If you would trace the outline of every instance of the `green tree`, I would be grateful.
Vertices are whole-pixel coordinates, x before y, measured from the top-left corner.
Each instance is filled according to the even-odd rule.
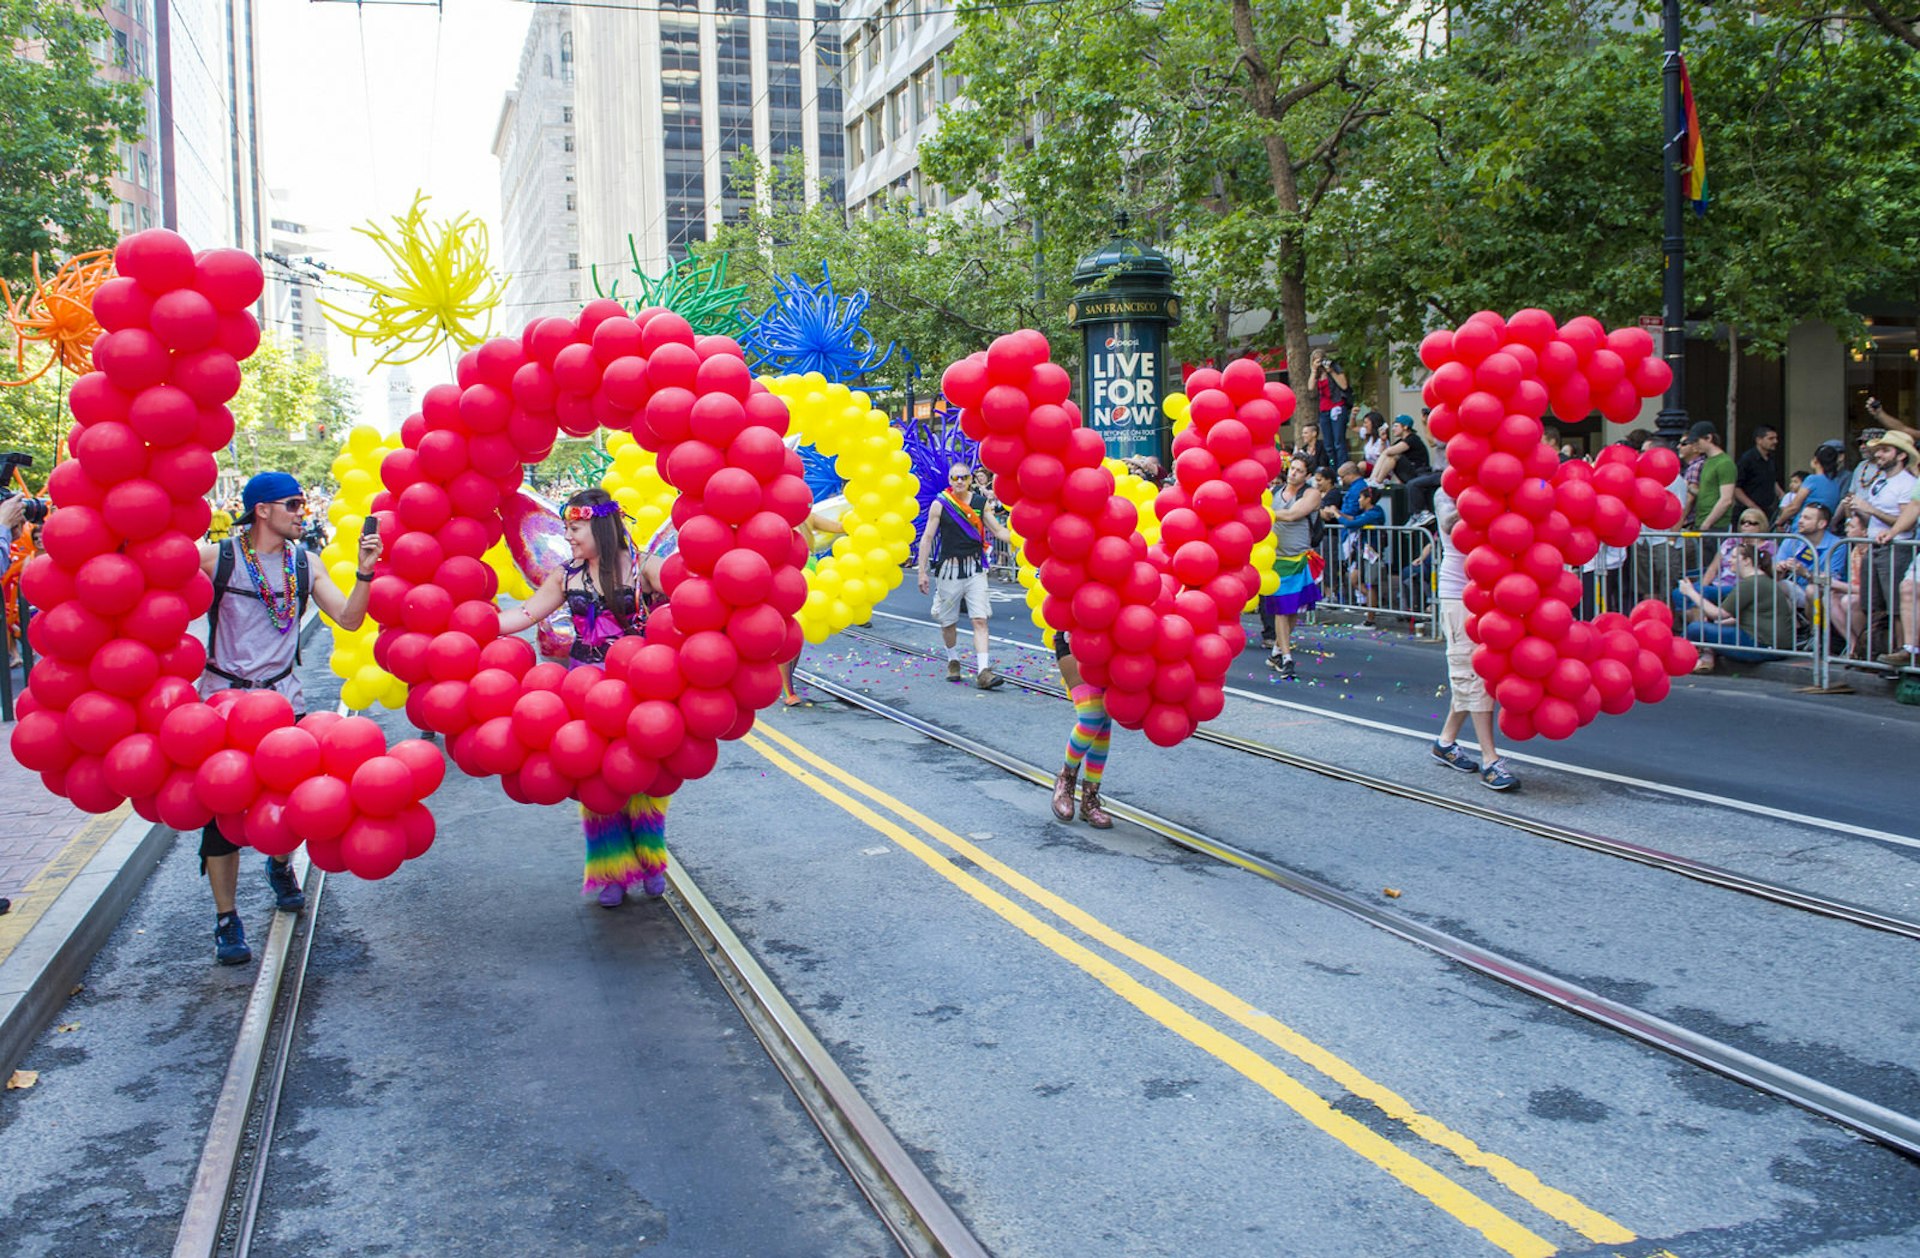
[[[26,386],[0,389],[0,451],[17,451],[32,455],[35,466],[22,472],[30,491],[36,494],[43,492],[47,476],[55,462],[59,444],[68,434],[72,422],[64,406],[65,386],[72,383],[72,376],[63,377],[57,370]],[[10,479],[7,488],[18,488]]]
[[[332,486],[330,466],[357,414],[357,400],[351,384],[326,372],[321,360],[296,343],[269,334],[245,364],[241,390],[229,405],[235,417],[235,439],[229,450],[216,453],[220,461],[243,480],[262,470],[290,471],[310,491]]]
[[[0,76],[0,239],[0,276],[17,285],[29,275],[31,255],[71,254],[110,245],[116,235],[109,221],[110,177],[118,166],[117,145],[137,139],[145,119],[138,85],[103,81],[96,75],[95,50],[108,44],[110,29],[101,18],[68,0],[0,0]]]
[[[1073,257],[1056,250],[1045,251],[1037,277],[1034,241],[1021,230],[980,212],[921,216],[903,205],[866,217],[849,217],[841,207],[824,199],[806,207],[795,173],[737,164],[734,179],[752,204],[760,180],[769,180],[766,211],[754,210],[693,248],[700,259],[727,255],[729,281],[747,285],[743,308],[758,313],[772,303],[775,283],[796,272],[811,283],[830,272],[836,292],[844,297],[865,289],[871,303],[863,323],[879,345],[895,342],[912,356],[911,363],[896,358],[881,368],[872,384],[901,387],[916,367],[934,381],[948,363],[986,346],[994,337],[1021,327],[1037,327],[1054,342],[1058,362],[1077,342],[1065,325],[1064,301]],[[926,397],[934,386],[925,382],[915,387]],[[1036,300],[1036,287],[1050,295],[1045,302]]]

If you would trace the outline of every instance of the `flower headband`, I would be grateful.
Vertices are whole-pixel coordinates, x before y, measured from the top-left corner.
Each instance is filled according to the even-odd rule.
[[[564,518],[567,522],[588,521],[598,517],[622,514],[622,510],[618,502],[610,501],[589,505],[569,506],[564,509]]]

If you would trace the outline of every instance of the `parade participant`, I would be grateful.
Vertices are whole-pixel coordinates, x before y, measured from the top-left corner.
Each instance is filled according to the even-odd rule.
[[[650,603],[659,602],[661,562],[677,545],[677,537],[663,528],[643,558],[628,536],[619,506],[605,490],[595,487],[572,494],[562,512],[572,559],[556,567],[524,604],[499,613],[499,632],[518,635],[567,604],[575,633],[567,662],[568,669],[604,663],[610,646],[621,638],[644,633]],[[635,795],[621,812],[600,814],[581,806],[586,853],[582,893],[595,895],[602,908],[614,909],[625,901],[628,888],[638,883],[649,897],[664,894],[666,862],[664,834],[668,797]]]
[[[1289,681],[1297,677],[1292,652],[1292,630],[1298,615],[1315,607],[1322,596],[1315,567],[1323,562],[1311,543],[1312,519],[1321,504],[1321,490],[1309,480],[1309,463],[1298,454],[1289,461],[1285,482],[1273,495],[1274,534],[1277,541],[1275,569],[1280,579],[1276,593],[1261,598],[1259,607],[1263,636],[1274,643],[1267,662]]]
[[[1466,632],[1467,611],[1463,600],[1468,583],[1464,553],[1452,544],[1451,535],[1460,518],[1454,500],[1442,490],[1435,499],[1441,554],[1436,587],[1450,693],[1450,710],[1430,751],[1433,760],[1458,771],[1477,774],[1488,788],[1505,792],[1519,785],[1495,746],[1495,700],[1471,664],[1474,644]],[[1484,763],[1459,748],[1455,739],[1470,719]]]
[[[809,572],[816,570],[820,554],[820,537],[827,535],[844,535],[845,530],[839,521],[818,511],[812,511],[797,529],[809,549],[805,570]],[[800,706],[807,702],[798,693],[792,677],[798,660],[797,654],[793,659],[782,662],[779,667],[782,678],[783,706],[790,707]]]
[[[990,605],[983,546],[988,532],[1005,542],[1011,541],[1009,532],[992,511],[984,495],[970,489],[971,465],[958,461],[950,467],[948,487],[932,502],[919,548],[917,589],[924,595],[930,591],[929,567],[938,551],[937,586],[933,604],[933,619],[939,624],[948,655],[948,679],[955,682],[962,678],[962,655],[957,643],[959,614],[963,601],[972,625],[976,660],[975,687],[986,691],[998,688],[1005,683],[991,668],[988,631]]]
[[[1072,822],[1075,812],[1076,780],[1084,769],[1084,779],[1078,782],[1079,816],[1095,829],[1111,829],[1112,817],[1101,805],[1099,795],[1111,739],[1112,720],[1105,706],[1104,689],[1085,683],[1071,650],[1068,633],[1056,633],[1054,649],[1060,674],[1075,708],[1075,725],[1069,736],[1062,768],[1056,776],[1051,805],[1058,820]]]
[[[222,504],[216,504],[212,511],[205,540],[215,543],[222,543],[230,538],[234,523],[234,515]]]
[[[304,527],[305,500],[298,481],[285,471],[257,473],[244,487],[240,514],[230,541],[200,545],[201,568],[213,582],[213,599],[208,612],[208,661],[200,689],[204,696],[228,689],[273,689],[288,698],[297,716],[304,714],[303,690],[295,668],[300,661],[299,625],[309,597],[341,628],[350,632],[363,624],[381,543],[378,535],[362,536],[353,592],[341,593],[322,566],[313,563],[299,543]],[[221,833],[216,820],[203,828],[199,853],[216,908],[215,956],[220,965],[244,964],[252,957],[235,904],[239,847]],[[264,867],[280,910],[298,912],[306,898],[285,857],[267,857]]]

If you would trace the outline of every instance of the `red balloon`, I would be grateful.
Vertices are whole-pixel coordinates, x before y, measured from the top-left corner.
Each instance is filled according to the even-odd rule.
[[[224,749],[215,752],[198,767],[195,774],[195,787],[203,804],[217,814],[242,813],[252,802],[259,788],[250,755],[244,751]]]
[[[272,690],[251,690],[242,694],[234,701],[227,718],[227,741],[230,746],[251,751],[272,731],[290,727],[295,723],[291,703],[284,695]]]
[[[360,818],[350,824],[339,840],[341,855],[347,869],[357,877],[369,880],[383,879],[395,872],[404,861],[409,847],[407,828],[390,816]]]
[[[264,286],[264,273],[259,263],[252,255],[237,249],[218,248],[202,252],[196,260],[192,282],[197,290],[209,299],[217,309],[223,312],[241,312],[258,300]]]
[[[320,735],[323,767],[327,773],[345,781],[350,779],[359,766],[385,751],[385,736],[378,724],[366,717],[353,716],[342,719]]]

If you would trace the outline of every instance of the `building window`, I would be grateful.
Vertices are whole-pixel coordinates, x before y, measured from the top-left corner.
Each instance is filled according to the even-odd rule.
[[[861,124],[857,122],[846,127],[847,147],[847,156],[849,165],[856,168],[866,160],[866,156],[861,134]]]
[[[569,166],[564,169],[563,176],[564,182],[569,183],[575,182],[575,171],[573,167]]]
[[[570,125],[574,122],[574,110],[572,106],[563,106],[562,111],[562,120],[563,124]]]
[[[848,87],[856,90],[861,80],[861,68],[860,53],[862,41],[857,32],[854,37],[845,43],[843,50],[843,59],[847,69]]]
[[[570,134],[563,137],[563,151],[570,153],[575,151],[574,137]]]
[[[930,62],[912,77],[913,119],[916,124],[921,124],[933,118],[937,110],[936,87],[933,67]]]
[[[139,218],[140,228],[143,230],[150,228],[153,224],[152,214],[150,208],[144,205],[139,208]]]
[[[144,150],[137,153],[136,158],[137,182],[141,188],[149,188],[151,184],[151,166],[148,154]]]
[[[891,94],[889,102],[891,129],[890,133],[892,138],[897,140],[903,138],[908,128],[910,108],[907,88],[902,87]]]
[[[567,265],[569,270],[578,270],[580,265],[579,256],[578,252],[570,252],[568,255],[568,261]]]
[[[867,134],[867,147],[870,154],[877,156],[884,151],[886,144],[886,136],[883,122],[884,104],[875,106],[866,114]]]
[[[580,296],[580,283],[576,280],[568,281],[568,297],[572,300],[578,300]]]
[[[901,39],[901,0],[887,0],[882,12],[881,21],[884,32],[885,50],[891,52],[899,46]]]
[[[561,80],[570,82],[573,78],[573,35],[571,31],[561,33],[560,46],[560,56]]]
[[[130,63],[129,42],[127,33],[122,30],[115,29],[112,34],[114,48],[113,57],[113,65],[125,69]]]
[[[136,216],[135,208],[131,201],[122,201],[120,205],[120,218],[122,230],[127,231],[135,230]]]
[[[577,194],[573,192],[567,192],[565,195],[565,209],[570,212],[577,210]]]

